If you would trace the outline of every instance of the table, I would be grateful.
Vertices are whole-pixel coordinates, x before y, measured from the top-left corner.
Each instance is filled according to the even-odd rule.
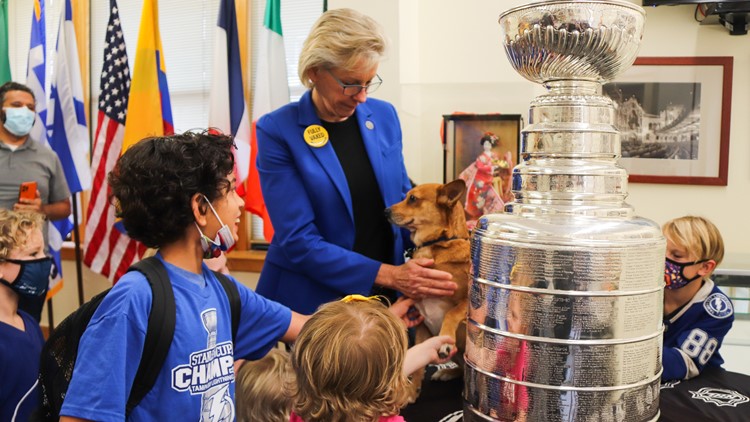
[[[664,383],[661,388],[660,399],[661,422],[706,422],[710,421],[733,422],[750,422],[750,376],[723,370],[719,368],[710,368],[703,371],[699,377],[686,381]],[[417,402],[404,408],[401,414],[408,422],[462,422],[462,403],[461,393],[463,386],[463,380],[459,379],[443,382],[430,380],[430,375],[435,371],[435,367],[429,367],[423,383],[422,394]]]

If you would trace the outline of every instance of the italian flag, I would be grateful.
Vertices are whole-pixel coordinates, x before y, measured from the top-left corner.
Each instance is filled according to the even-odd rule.
[[[260,117],[288,103],[289,99],[289,92],[282,32],[280,10],[280,0],[267,0],[264,21],[264,26],[260,34],[260,48],[256,58],[258,65],[254,89],[253,114],[252,112],[253,123],[252,127],[250,169],[248,179],[248,193],[246,199],[246,209],[263,218],[265,240],[270,241],[273,235],[273,229],[263,199],[256,165],[257,149],[256,122]]]

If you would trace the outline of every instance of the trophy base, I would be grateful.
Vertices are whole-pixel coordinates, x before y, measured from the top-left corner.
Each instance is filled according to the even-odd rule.
[[[463,415],[462,422],[501,422],[510,421],[513,419],[496,419],[486,415],[482,414],[475,409],[470,405],[464,401],[463,411]],[[658,410],[656,414],[652,419],[643,422],[657,422],[660,417],[660,413]]]

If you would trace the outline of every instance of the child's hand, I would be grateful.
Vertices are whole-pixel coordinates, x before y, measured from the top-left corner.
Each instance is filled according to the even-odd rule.
[[[423,342],[416,345],[407,350],[404,366],[404,373],[408,375],[411,374],[430,363],[446,363],[456,353],[455,340],[449,336],[440,336],[432,337]],[[444,350],[449,349],[445,357],[441,358],[439,354],[442,348]]]
[[[402,295],[394,304],[390,306],[389,310],[395,315],[403,321],[407,328],[411,328],[421,323],[425,319],[414,306],[414,300]]]
[[[437,364],[449,361],[453,355],[457,352],[457,348],[455,346],[455,339],[446,335],[438,336],[432,337],[417,345],[414,347],[422,347],[426,355],[429,355],[430,359],[429,363]]]

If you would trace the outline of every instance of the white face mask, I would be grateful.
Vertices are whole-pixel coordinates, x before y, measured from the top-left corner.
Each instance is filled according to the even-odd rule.
[[[6,118],[3,126],[12,134],[18,137],[20,137],[28,135],[34,123],[36,117],[36,113],[26,107],[20,107],[16,108],[12,107],[8,107],[3,109]]]
[[[197,223],[195,224],[201,236],[201,245],[204,253],[203,258],[208,259],[215,258],[221,255],[221,251],[230,251],[235,245],[235,240],[230,228],[222,222],[221,218],[217,214],[210,201],[203,194],[203,196],[217,220],[221,225],[221,227],[217,232],[215,239],[213,240],[204,235]]]

